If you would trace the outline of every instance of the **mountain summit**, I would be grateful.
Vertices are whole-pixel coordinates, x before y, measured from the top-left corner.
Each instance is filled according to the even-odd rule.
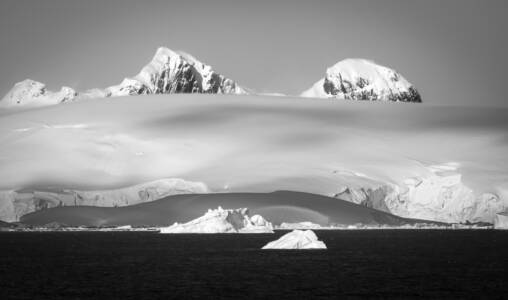
[[[231,94],[247,94],[247,92],[232,80],[227,78],[222,75],[215,72],[212,67],[201,62],[189,54],[181,52],[176,52],[164,47],[160,47],[157,51],[151,62],[142,69],[140,73],[133,78],[125,78],[119,85],[110,87],[106,89],[106,93],[111,96],[118,96],[148,94],[196,93]]]
[[[58,92],[48,91],[43,83],[28,79],[16,84],[0,102],[0,107],[31,106],[42,106],[62,103],[85,99],[133,95],[152,94],[195,93],[234,94],[248,94],[248,92],[234,81],[214,71],[211,66],[204,64],[189,54],[182,52],[176,52],[164,47],[160,47],[149,64],[144,67],[139,74],[131,78],[125,78],[120,84],[103,89],[94,89],[79,93],[68,87],[64,87]]]
[[[386,101],[403,102],[421,102],[421,98],[415,87],[402,76],[398,72],[365,59],[345,59],[327,69],[325,77],[318,81],[309,89],[303,92],[301,96],[305,97],[334,98],[352,100]]]

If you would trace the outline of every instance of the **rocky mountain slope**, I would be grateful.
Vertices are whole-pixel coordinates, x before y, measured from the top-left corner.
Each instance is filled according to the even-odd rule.
[[[182,52],[176,52],[164,47],[160,47],[157,51],[151,62],[143,68],[139,74],[132,78],[126,78],[118,85],[107,88],[106,91],[107,96],[119,96],[149,94],[195,93],[226,94],[246,94],[246,91],[232,80],[214,71],[211,66],[206,65],[190,55]]]
[[[410,83],[400,74],[393,70],[364,59],[345,59],[327,69],[325,77],[318,81],[309,89],[303,92],[300,96],[307,97],[332,98],[351,100],[385,101],[404,102],[422,102],[421,98],[415,87]]]

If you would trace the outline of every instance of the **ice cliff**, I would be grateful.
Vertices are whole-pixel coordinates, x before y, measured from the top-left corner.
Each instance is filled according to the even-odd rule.
[[[399,183],[380,181],[375,184],[370,183],[368,188],[364,187],[341,185],[335,197],[391,213],[402,217],[437,221],[450,223],[481,222],[493,223],[496,213],[504,211],[508,205],[496,195],[491,193],[477,193],[462,182],[462,175],[456,165],[450,164],[433,165],[426,167],[426,171],[416,176],[405,179]]]

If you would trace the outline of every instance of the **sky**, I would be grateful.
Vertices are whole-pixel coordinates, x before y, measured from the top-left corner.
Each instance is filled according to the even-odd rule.
[[[187,52],[213,67],[218,72],[257,92],[279,92],[296,95],[307,89],[325,74],[326,68],[345,58],[367,58],[396,70],[417,87],[425,102],[464,105],[497,105],[508,106],[508,100],[505,94],[508,45],[508,0],[366,0],[258,0],[254,1],[232,0],[141,1],[137,0],[1,0],[0,8],[0,94],[5,94],[15,82],[28,78],[43,82],[51,89],[58,89],[64,85],[80,90],[117,84],[125,77],[135,75],[150,60],[159,46]]]

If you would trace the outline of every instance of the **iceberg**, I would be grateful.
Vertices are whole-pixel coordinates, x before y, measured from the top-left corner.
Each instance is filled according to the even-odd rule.
[[[119,230],[124,230],[128,231],[133,229],[134,228],[130,225],[124,225],[122,226],[118,226],[114,229]]]
[[[301,230],[312,229],[319,229],[323,228],[321,225],[307,221],[304,222],[290,223],[285,222],[281,223],[278,229],[294,230],[297,229]]]
[[[293,230],[293,231],[284,235],[280,238],[265,245],[262,249],[327,249],[327,248],[324,242],[318,240],[318,238],[315,233],[311,230],[301,231],[303,230]]]
[[[160,228],[160,233],[166,234],[173,233],[199,233],[203,234],[226,233],[273,233],[273,225],[269,222],[259,215],[256,215],[249,217],[247,208],[231,209],[224,209],[220,206],[214,210],[210,209],[203,216],[183,224],[175,223],[172,226]]]

